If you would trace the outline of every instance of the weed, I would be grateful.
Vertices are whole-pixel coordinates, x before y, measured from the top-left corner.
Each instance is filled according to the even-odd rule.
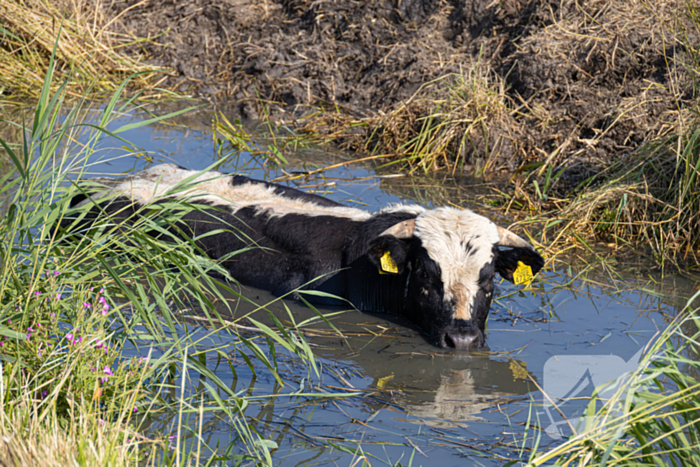
[[[549,465],[554,459],[557,465],[625,466],[632,465],[697,465],[700,461],[697,448],[700,444],[700,383],[697,378],[700,365],[697,358],[698,316],[695,302],[700,294],[696,294],[687,303],[685,312],[680,314],[646,351],[638,366],[624,383],[616,387],[613,395],[605,401],[594,393],[589,404],[584,426],[566,442],[546,453],[536,453],[531,456],[528,466]]]
[[[83,225],[85,210],[70,206],[73,197],[85,194],[85,185],[77,182],[99,158],[99,141],[106,135],[119,138],[121,132],[170,117],[183,111],[106,131],[114,116],[134,105],[134,98],[120,101],[125,81],[103,108],[97,124],[83,124],[80,119],[85,97],[66,110],[63,103],[69,86],[65,82],[52,94],[54,62],[52,57],[31,124],[21,126],[20,141],[0,141],[13,167],[0,179],[0,197],[6,200],[7,211],[0,218],[0,435],[4,435],[0,461],[13,460],[30,463],[39,458],[48,465],[105,465],[145,463],[149,465],[198,465],[216,457],[217,447],[209,447],[195,434],[201,427],[203,410],[217,412],[229,420],[236,436],[231,446],[225,448],[227,459],[270,465],[273,444],[248,425],[244,410],[253,402],[249,395],[237,394],[208,368],[206,353],[211,352],[220,360],[241,357],[254,372],[268,372],[284,387],[278,368],[276,348],[283,348],[296,355],[317,375],[320,370],[308,344],[299,330],[277,324],[274,329],[250,320],[267,345],[239,334],[235,326],[221,328],[214,325],[220,317],[212,301],[226,302],[222,290],[242,299],[227,282],[213,278],[212,272],[231,280],[226,270],[199,250],[194,239],[182,240],[177,234],[178,220],[196,207],[174,199],[162,213],[145,206],[139,221],[128,224],[105,218]],[[212,328],[207,337],[222,333],[230,336],[227,352],[202,346],[180,321],[178,310],[196,308]],[[160,411],[171,411],[177,414],[173,425],[153,434],[155,441],[140,433],[140,421]],[[183,385],[191,385],[189,370],[207,378],[201,390],[188,396]],[[180,397],[166,396],[177,376],[181,377]],[[129,345],[141,356],[127,357],[122,352]],[[198,406],[200,419],[182,415]],[[192,443],[180,441],[185,434],[192,434]]]

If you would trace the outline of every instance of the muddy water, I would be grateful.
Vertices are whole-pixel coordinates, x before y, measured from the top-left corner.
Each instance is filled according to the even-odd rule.
[[[373,465],[497,465],[529,455],[523,438],[536,436],[540,426],[541,444],[555,443],[570,432],[560,413],[574,419],[580,415],[585,401],[579,400],[596,386],[633,368],[640,349],[675,316],[695,285],[678,278],[661,280],[632,276],[616,281],[601,271],[579,276],[580,269],[544,270],[532,285],[525,288],[499,282],[488,324],[487,347],[477,352],[444,351],[429,345],[419,332],[396,318],[366,314],[340,308],[319,309],[344,336],[339,336],[311,310],[293,301],[276,302],[254,316],[269,323],[268,311],[291,325],[290,312],[297,324],[307,320],[304,333],[324,367],[320,379],[283,352],[278,355],[285,388],[261,372],[255,377],[240,358],[235,362],[235,376],[227,365],[218,365],[215,373],[235,391],[251,395],[281,394],[279,398],[249,405],[245,414],[265,439],[272,439],[280,446],[272,454],[276,466],[351,465],[363,457]],[[244,152],[222,160],[213,143],[209,113],[192,113],[177,125],[157,125],[123,134],[141,150],[141,155],[110,161],[120,145],[106,140],[93,172],[115,174],[143,168],[152,163],[174,162],[192,169],[203,169],[220,160],[218,170],[235,172],[267,180],[346,161],[348,156],[333,151],[305,148],[287,157],[289,163],[282,168]],[[455,204],[463,204],[466,191],[449,182],[432,190],[427,183],[406,177],[379,176],[365,166],[345,166],[285,183],[374,211],[389,203],[413,203],[416,197],[425,205],[444,203],[450,196]],[[232,444],[232,453],[240,453],[235,433],[228,421],[210,415],[203,423],[203,437],[210,446]],[[319,400],[291,394],[304,391],[359,394],[348,398]],[[243,294],[260,305],[275,299],[264,291],[243,287]],[[237,317],[251,311],[251,305],[230,298]],[[170,414],[151,421],[155,430],[167,429]],[[209,331],[192,323],[189,330],[205,335]],[[125,116],[117,125],[143,116],[134,114]],[[543,388],[558,405],[558,409],[540,392]]]

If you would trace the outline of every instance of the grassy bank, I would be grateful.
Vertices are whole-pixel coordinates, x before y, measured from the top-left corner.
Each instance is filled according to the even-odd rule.
[[[279,135],[293,127],[297,140],[336,144],[353,152],[362,160],[372,160],[381,172],[398,171],[419,174],[441,172],[445,174],[483,177],[492,184],[494,194],[485,201],[529,233],[550,256],[575,249],[583,252],[627,256],[643,254],[662,268],[695,268],[700,250],[700,207],[698,203],[700,159],[698,106],[696,82],[700,69],[695,51],[700,29],[696,2],[688,2],[672,16],[656,17],[649,31],[663,31],[669,43],[666,54],[658,60],[665,62],[663,84],[655,83],[643,99],[625,101],[587,134],[578,126],[552,136],[546,148],[533,142],[565,117],[554,113],[537,103],[536,95],[527,100],[510,90],[505,77],[494,70],[483,56],[463,66],[462,70],[421,85],[413,96],[389,111],[363,114],[339,105],[304,106],[301,118],[290,118],[276,128]],[[622,31],[635,31],[641,26],[637,20],[653,16],[651,6],[637,1],[628,16],[614,16],[608,21],[623,20]],[[639,142],[634,150],[626,145],[618,152],[598,157],[597,148],[614,146],[610,136],[624,133]],[[587,32],[571,41],[608,41],[604,26],[574,24]],[[630,121],[650,120],[644,135],[633,134]],[[663,89],[667,98],[652,97],[653,90]],[[550,41],[555,40],[552,29],[545,34]],[[571,18],[552,25],[562,28]],[[654,106],[664,101],[664,111]],[[609,86],[618,89],[619,82],[611,82]]]
[[[162,78],[162,69],[143,63],[140,57],[125,53],[124,48],[138,43],[140,39],[114,34],[110,28],[111,19],[104,16],[100,8],[90,7],[86,1],[57,2],[45,0],[27,2],[20,0],[7,0],[0,3],[0,97],[18,98],[37,97],[50,62],[52,51],[57,38],[55,80],[51,85],[55,91],[59,85],[59,78],[72,77],[64,92],[77,98],[89,88],[95,94],[101,93],[104,97],[117,89],[126,77],[135,73],[141,73],[132,79],[134,89],[154,89]]]
[[[696,265],[700,242],[697,197],[698,169],[696,80],[698,75],[697,45],[699,33],[696,1],[679,2],[665,1],[653,6],[643,1],[622,4],[562,2],[558,11],[548,11],[531,36],[502,36],[524,50],[540,50],[540,66],[557,63],[549,83],[532,90],[518,80],[532,71],[518,69],[526,57],[516,56],[506,63],[496,63],[486,49],[459,55],[459,69],[411,87],[413,95],[386,109],[359,108],[311,96],[294,109],[264,93],[252,93],[238,105],[267,120],[272,144],[254,148],[251,137],[221,117],[217,130],[236,146],[260,153],[276,165],[284,165],[287,155],[308,142],[332,143],[352,151],[363,160],[372,160],[385,171],[476,175],[493,181],[494,196],[487,201],[527,230],[552,255],[576,248],[587,253],[599,247],[614,255],[645,250],[660,267]],[[158,46],[158,34],[147,40],[116,33],[118,24],[132,13],[130,8],[112,10],[85,2],[11,1],[0,4],[0,73],[5,96],[36,96],[55,38],[61,30],[57,52],[57,75],[71,71],[73,78],[64,92],[76,95],[89,87],[98,92],[114,91],[127,74],[139,72],[130,82],[133,89],[152,89],[163,78],[148,72],[140,53],[147,50],[166,61],[168,40]],[[256,80],[256,75],[232,67],[243,81]],[[156,15],[151,5],[139,5],[146,13]],[[494,24],[494,32],[503,33],[502,25]],[[280,114],[291,117],[280,125]],[[231,12],[233,24],[241,19]],[[568,104],[566,112],[556,105]],[[175,28],[162,34],[176,34]]]
[[[63,83],[52,93],[54,59],[52,55],[33,118],[27,122],[2,122],[19,128],[17,141],[0,140],[8,171],[0,177],[0,193],[3,209],[0,225],[0,464],[14,465],[204,465],[217,459],[271,465],[270,451],[276,444],[263,438],[246,422],[245,409],[266,397],[235,393],[208,368],[212,361],[231,365],[242,358],[253,373],[268,374],[284,388],[285,383],[277,370],[277,358],[284,352],[308,365],[310,377],[319,370],[304,337],[294,329],[260,327],[260,331],[246,337],[238,333],[235,321],[226,326],[212,325],[205,337],[226,336],[226,348],[203,343],[180,318],[180,310],[195,309],[209,320],[220,317],[212,301],[226,302],[221,291],[241,297],[224,281],[214,279],[212,273],[229,280],[228,273],[195,246],[176,235],[178,218],[195,208],[184,201],[171,203],[167,215],[144,207],[138,222],[117,225],[107,220],[79,227],[80,210],[70,207],[70,199],[83,191],[74,181],[88,173],[101,156],[97,148],[104,137],[120,138],[120,132],[140,126],[135,124],[104,130],[119,113],[133,105],[133,100],[122,100],[118,91],[103,106],[97,119],[86,120],[84,99],[64,104],[70,85]],[[201,435],[203,419],[213,414],[230,422],[234,439],[230,446],[208,446]],[[166,412],[172,421],[144,432],[141,425]],[[191,391],[193,374],[206,376],[207,381]]]

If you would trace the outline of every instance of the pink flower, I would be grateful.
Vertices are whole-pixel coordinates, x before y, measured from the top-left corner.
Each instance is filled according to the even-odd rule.
[[[90,308],[91,306],[92,305],[86,302],[84,302],[82,303],[85,308]]]
[[[35,291],[34,294],[36,296],[40,296],[41,294],[41,292],[37,291]]]
[[[109,376],[113,376],[113,373],[110,367],[109,366],[105,366],[103,370],[105,374],[107,374]]]
[[[53,272],[55,276],[56,276],[60,274],[61,273],[57,270],[56,270],[54,271]]]
[[[56,300],[60,300],[62,295],[61,293],[57,293],[56,296]]]
[[[65,336],[67,340],[73,344],[75,343],[75,339],[72,333],[69,333]]]
[[[35,331],[31,326],[27,328],[27,331],[31,333],[31,332],[35,332]]]

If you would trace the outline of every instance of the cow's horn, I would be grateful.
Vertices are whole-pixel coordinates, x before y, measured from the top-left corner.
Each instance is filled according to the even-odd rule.
[[[509,247],[516,247],[527,248],[532,249],[532,246],[526,241],[517,235],[499,226],[497,226],[499,237],[499,245]]]
[[[415,229],[415,219],[410,219],[412,220],[403,221],[396,224],[384,231],[380,236],[391,235],[397,238],[408,238],[412,237]]]

